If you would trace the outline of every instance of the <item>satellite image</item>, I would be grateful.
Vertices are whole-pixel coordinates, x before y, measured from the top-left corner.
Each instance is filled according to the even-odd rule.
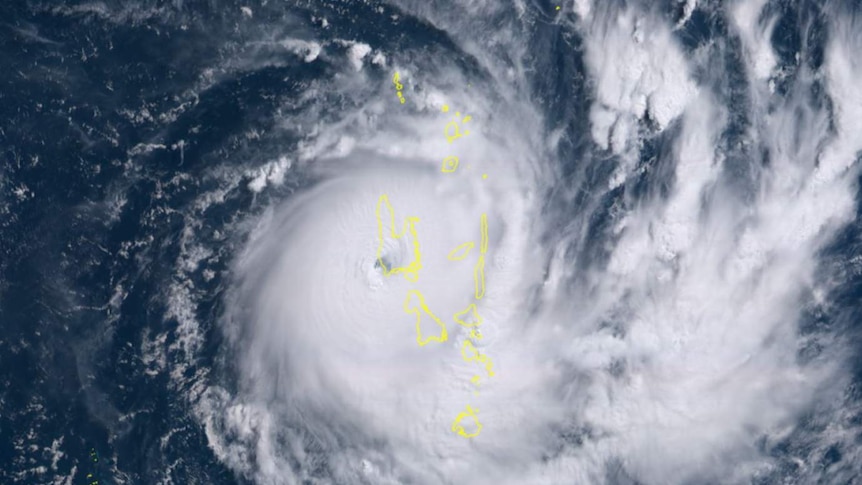
[[[846,0],[2,0],[0,15],[0,484],[317,485],[544,485],[861,484],[862,468],[862,2]]]

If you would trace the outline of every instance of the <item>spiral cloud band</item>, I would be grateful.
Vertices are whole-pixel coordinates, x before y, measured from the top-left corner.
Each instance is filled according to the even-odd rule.
[[[838,12],[823,13],[834,29],[819,69],[800,65],[791,80],[781,78],[770,42],[770,23],[752,20],[762,9],[741,5],[721,11],[738,36],[748,95],[734,105],[746,118],[729,109],[727,72],[712,65],[729,46],[709,43],[686,53],[665,18],[644,6],[575,1],[554,21],[582,38],[583,71],[594,80],[585,101],[528,96],[528,54],[515,39],[533,24],[504,23],[493,39],[470,39],[461,10],[472,19],[501,13],[493,2],[475,2],[445,11],[407,3],[405,11],[444,29],[475,62],[483,81],[472,87],[464,66],[423,55],[397,62],[369,95],[362,51],[347,50],[353,75],[338,78],[348,103],[337,121],[319,121],[314,109],[291,120],[312,129],[296,150],[294,168],[313,184],[264,211],[236,259],[222,327],[236,359],[236,391],[210,386],[196,404],[212,449],[233,469],[262,483],[298,483],[325,469],[336,483],[663,483],[719,479],[735,483],[778,470],[768,448],[791,433],[800,414],[812,409],[834,416],[849,375],[841,367],[847,348],[831,333],[803,327],[804,315],[814,307],[826,311],[836,282],[820,276],[818,255],[853,217],[859,140],[851,131],[862,119],[862,99],[853,86],[862,69],[852,53],[862,42]],[[578,103],[587,111],[561,119],[542,110],[546,103]],[[589,125],[583,140],[568,133],[582,121]],[[580,159],[560,161],[559,153],[577,153]],[[461,137],[448,126],[458,120]]]
[[[339,165],[339,172],[274,211],[257,232],[239,263],[247,302],[251,308],[244,360],[251,394],[308,408],[347,429],[361,427],[365,439],[383,439],[400,449],[412,450],[418,462],[426,452],[450,456],[452,472],[467,473],[470,461],[463,458],[471,449],[464,437],[479,431],[501,453],[503,439],[532,422],[531,400],[521,396],[540,381],[541,365],[529,356],[523,334],[517,336],[513,319],[523,318],[522,306],[531,273],[537,280],[538,273],[526,266],[530,249],[527,188],[516,176],[516,166],[474,128],[459,152],[466,161],[457,171],[446,171],[440,160],[404,157],[394,158],[359,153],[330,163]],[[452,433],[452,425],[466,409],[479,410],[479,423],[463,423],[464,433]],[[427,130],[428,139],[439,138],[441,151],[449,150],[444,135],[445,115],[438,116],[438,130]],[[484,258],[480,279],[478,259]]]

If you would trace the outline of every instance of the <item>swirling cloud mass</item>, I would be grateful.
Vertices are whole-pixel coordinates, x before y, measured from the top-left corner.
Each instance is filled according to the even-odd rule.
[[[249,175],[249,191],[261,195],[281,184],[286,172],[305,181],[295,193],[273,199],[245,225],[243,248],[234,255],[219,328],[224,337],[225,381],[213,377],[192,395],[195,411],[215,455],[235,472],[259,483],[746,483],[757,477],[779,477],[790,465],[774,451],[790,437],[808,442],[809,453],[837,445],[857,469],[860,458],[848,434],[824,432],[816,423],[844,419],[851,352],[840,330],[846,319],[833,297],[844,282],[824,260],[831,243],[856,216],[862,106],[859,13],[830,2],[788,26],[777,2],[686,3],[675,16],[645,2],[563,2],[559,11],[525,2],[404,2],[380,8],[380,22],[395,18],[427,28],[430,49],[378,37],[334,40],[317,17],[318,33],[277,41],[305,64],[324,63],[333,75],[304,83],[293,106],[284,106],[284,129],[300,134],[297,144]],[[472,329],[452,319],[472,303],[483,322],[475,347],[494,362],[491,367],[465,361],[461,353]],[[452,420],[468,406],[476,410],[482,431],[470,439],[452,431]],[[488,220],[484,294],[477,299],[475,276],[483,214]],[[441,330],[420,306],[416,291],[445,328],[445,337],[418,346],[417,324],[426,337]],[[447,142],[446,123],[469,114],[469,135]],[[422,258],[416,279],[386,272],[413,261],[417,244]],[[384,217],[382,242],[375,210],[385,194],[397,227]],[[803,457],[793,466],[803,481],[823,472]],[[806,40],[817,30],[829,33],[821,51]],[[446,256],[471,240],[475,244],[461,261]],[[811,314],[831,315],[833,326],[811,324]],[[826,481],[847,479],[852,470],[831,469]],[[789,30],[798,41],[792,51],[778,41]],[[459,156],[457,171],[440,170],[448,156]],[[395,70],[403,87],[403,104],[391,81]],[[410,217],[416,231],[394,236]],[[532,50],[553,49],[557,56],[548,60]],[[812,431],[801,439],[804,414]]]

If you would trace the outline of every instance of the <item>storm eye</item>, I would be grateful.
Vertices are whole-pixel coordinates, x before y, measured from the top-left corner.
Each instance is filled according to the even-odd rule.
[[[374,266],[376,270],[383,271],[383,267],[385,264],[386,269],[391,270],[402,265],[402,259],[398,253],[385,253],[380,256],[380,258],[375,260]]]
[[[408,238],[404,238],[396,239],[388,238],[384,240],[380,257],[375,259],[374,266],[375,270],[383,271],[382,264],[389,270],[409,264],[409,250],[410,250]]]
[[[374,266],[376,270],[381,270],[382,272],[382,267],[384,264],[387,268],[391,268],[391,261],[385,256],[384,256],[379,259],[375,260]],[[382,265],[381,263],[382,260]]]

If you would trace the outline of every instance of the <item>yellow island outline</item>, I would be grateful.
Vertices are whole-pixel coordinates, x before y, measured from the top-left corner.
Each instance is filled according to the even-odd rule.
[[[384,194],[379,197],[375,212],[378,229],[378,244],[376,254],[377,260],[385,276],[396,274],[403,274],[408,281],[415,282],[418,280],[418,272],[422,267],[420,250],[418,237],[416,231],[416,225],[419,221],[419,217],[406,217],[403,230],[399,232],[396,229],[394,211],[387,195]],[[411,239],[414,257],[412,262],[407,266],[402,266],[390,268],[387,265],[382,256],[385,241],[384,230],[384,221],[380,210],[385,207],[388,212],[389,216],[388,220],[389,224],[389,237],[393,239],[399,239],[409,233],[409,239]]]
[[[384,275],[403,274],[408,281],[415,283],[418,279],[418,273],[422,268],[422,261],[416,226],[419,221],[418,217],[405,217],[402,231],[396,229],[394,211],[387,194],[382,194],[378,199],[375,211],[378,243],[375,257]],[[403,307],[405,312],[415,316],[416,342],[421,347],[431,342],[443,343],[449,339],[446,324],[429,309],[423,294],[417,289],[407,291]],[[387,224],[389,238],[398,240],[407,235],[413,248],[413,260],[407,265],[389,267],[388,263],[383,259]],[[488,249],[488,225],[487,214],[483,213],[480,219],[480,229],[481,235],[479,257],[474,269],[474,298],[481,301],[485,292],[485,255]],[[473,438],[479,435],[483,427],[477,416],[479,410],[468,405],[465,411],[458,414],[451,426],[452,431],[465,438]],[[457,324],[470,329],[470,337],[480,341],[482,337],[478,327],[483,323],[475,304],[470,304],[465,310],[456,313],[453,318]],[[489,377],[494,377],[493,362],[488,356],[481,354],[469,339],[465,339],[461,346],[462,359],[466,362],[475,362],[483,364]],[[471,241],[458,246],[447,254],[449,261],[459,261],[464,259],[476,245]],[[438,335],[423,336],[421,325],[423,312],[439,329]],[[466,418],[473,418],[475,425],[475,431],[469,434],[461,423]],[[471,382],[478,386],[480,376],[474,376]],[[388,218],[382,214],[384,210],[388,212]],[[394,81],[397,83],[397,72]]]
[[[472,438],[479,435],[483,426],[476,415],[480,410],[467,405],[465,411],[458,414],[452,424],[451,429],[454,432],[465,438]],[[476,426],[475,432],[471,433],[467,432],[461,423],[466,418],[473,418]]]
[[[448,340],[448,335],[446,325],[429,309],[421,292],[417,290],[409,290],[404,303],[404,311],[409,314],[413,314],[417,317],[415,325],[417,334],[417,342],[420,347],[432,342],[444,342]],[[421,313],[424,313],[433,320],[436,325],[440,328],[439,336],[430,336],[424,339],[421,328]],[[411,303],[414,298],[418,301],[418,306]]]

